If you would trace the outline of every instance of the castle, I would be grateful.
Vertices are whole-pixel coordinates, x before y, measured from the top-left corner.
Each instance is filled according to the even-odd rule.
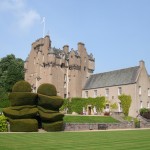
[[[83,43],[79,42],[78,45],[78,50],[71,49],[71,51],[69,51],[69,47],[68,45],[64,45],[62,50],[51,46],[51,41],[49,36],[45,36],[44,38],[41,38],[32,43],[32,48],[30,53],[28,57],[25,62],[25,80],[29,82],[32,85],[33,91],[36,91],[39,86],[43,83],[50,83],[56,86],[57,91],[58,93],[57,94],[64,98],[75,97],[82,97],[82,90],[87,80],[93,72],[94,71],[95,63],[95,59],[94,59],[92,54],[88,55],[88,54],[85,47]]]
[[[150,77],[147,72],[144,61],[140,61],[138,66],[107,72],[104,73],[94,74],[93,73],[95,66],[95,60],[91,53],[89,56],[83,43],[79,42],[78,45],[78,50],[73,50],[69,51],[69,45],[64,45],[62,50],[57,48],[51,47],[51,41],[49,36],[45,36],[44,38],[41,38],[33,43],[31,51],[25,63],[25,80],[29,82],[32,86],[33,89],[36,93],[37,88],[43,83],[50,83],[55,85],[58,93],[57,94],[64,98],[79,97],[83,97],[87,98],[90,97],[105,96],[107,100],[108,100],[112,103],[118,103],[118,108],[117,112],[122,112],[122,107],[120,102],[118,96],[122,94],[130,95],[132,99],[131,108],[130,106],[129,115],[135,117],[139,114],[140,108],[150,108]],[[106,109],[110,109],[108,104],[106,104]]]

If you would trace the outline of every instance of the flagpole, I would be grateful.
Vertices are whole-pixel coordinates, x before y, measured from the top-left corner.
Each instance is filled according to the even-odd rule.
[[[41,23],[43,23],[43,39],[45,35],[45,17],[43,17],[43,19]]]

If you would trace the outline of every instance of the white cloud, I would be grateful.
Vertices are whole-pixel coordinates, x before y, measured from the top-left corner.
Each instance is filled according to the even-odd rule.
[[[18,21],[14,23],[22,30],[30,30],[38,20],[39,22],[41,18],[39,14],[33,9],[31,9],[27,8],[25,1],[26,0],[0,0],[0,11],[7,13],[9,13],[12,18],[13,16],[15,21]]]
[[[20,25],[21,29],[24,29],[32,27],[36,21],[40,20],[41,17],[40,16],[36,11],[32,10],[25,12],[21,14],[19,22],[19,27]]]

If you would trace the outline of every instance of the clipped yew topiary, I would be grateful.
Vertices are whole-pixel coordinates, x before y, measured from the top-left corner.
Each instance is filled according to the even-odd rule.
[[[50,96],[38,94],[38,105],[42,107],[47,109],[54,110],[58,111],[60,107],[61,107],[63,103],[63,99],[59,96]]]
[[[10,125],[10,131],[15,132],[37,132],[38,130],[38,123],[36,119],[9,119]]]
[[[47,123],[43,122],[42,125],[42,127],[47,131],[51,132],[58,131],[62,131],[63,129],[63,121],[59,121],[51,123]]]
[[[35,118],[36,114],[37,116],[38,110],[36,107],[29,107],[27,106],[21,109],[15,109],[15,107],[11,107],[5,108],[3,110],[4,115],[8,117],[8,118],[15,119],[22,119]]]
[[[40,94],[50,96],[56,96],[57,94],[57,92],[55,86],[51,84],[45,83],[41,85],[38,87],[37,93]]]
[[[27,81],[21,80],[23,81],[19,81],[13,86],[12,91],[13,92],[31,92],[32,90],[31,86]]]
[[[51,84],[44,84],[40,85],[37,91],[38,95],[38,105],[39,113],[42,123],[42,128],[47,131],[59,131],[63,130],[63,119],[64,115],[63,114],[59,112],[59,108],[61,107],[63,103],[63,99],[61,97],[57,96],[57,92],[55,86]]]
[[[13,92],[9,94],[9,98],[11,105],[11,106],[15,106],[30,105],[36,105],[37,101],[36,103],[37,98],[37,94],[28,92]]]
[[[8,119],[10,124],[10,131],[15,132],[30,132],[37,131],[38,129],[38,121],[36,120],[38,112],[38,110],[36,106],[37,94],[35,93],[31,93],[31,86],[28,82],[24,81],[19,81],[14,85],[12,89],[12,93],[10,93],[9,98],[11,103],[11,107],[5,108],[3,110],[4,115],[9,118]]]

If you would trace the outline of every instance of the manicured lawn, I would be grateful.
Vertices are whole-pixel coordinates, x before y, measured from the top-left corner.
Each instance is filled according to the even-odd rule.
[[[71,132],[43,133],[0,133],[0,150],[20,150],[18,149],[25,150],[100,150],[149,150],[150,148],[150,130],[135,130],[131,131],[113,131],[83,132]]]
[[[64,122],[69,123],[117,123],[118,121],[113,118],[109,116],[85,116],[83,115],[79,116],[75,116],[71,115],[73,116],[67,115],[64,117]]]

